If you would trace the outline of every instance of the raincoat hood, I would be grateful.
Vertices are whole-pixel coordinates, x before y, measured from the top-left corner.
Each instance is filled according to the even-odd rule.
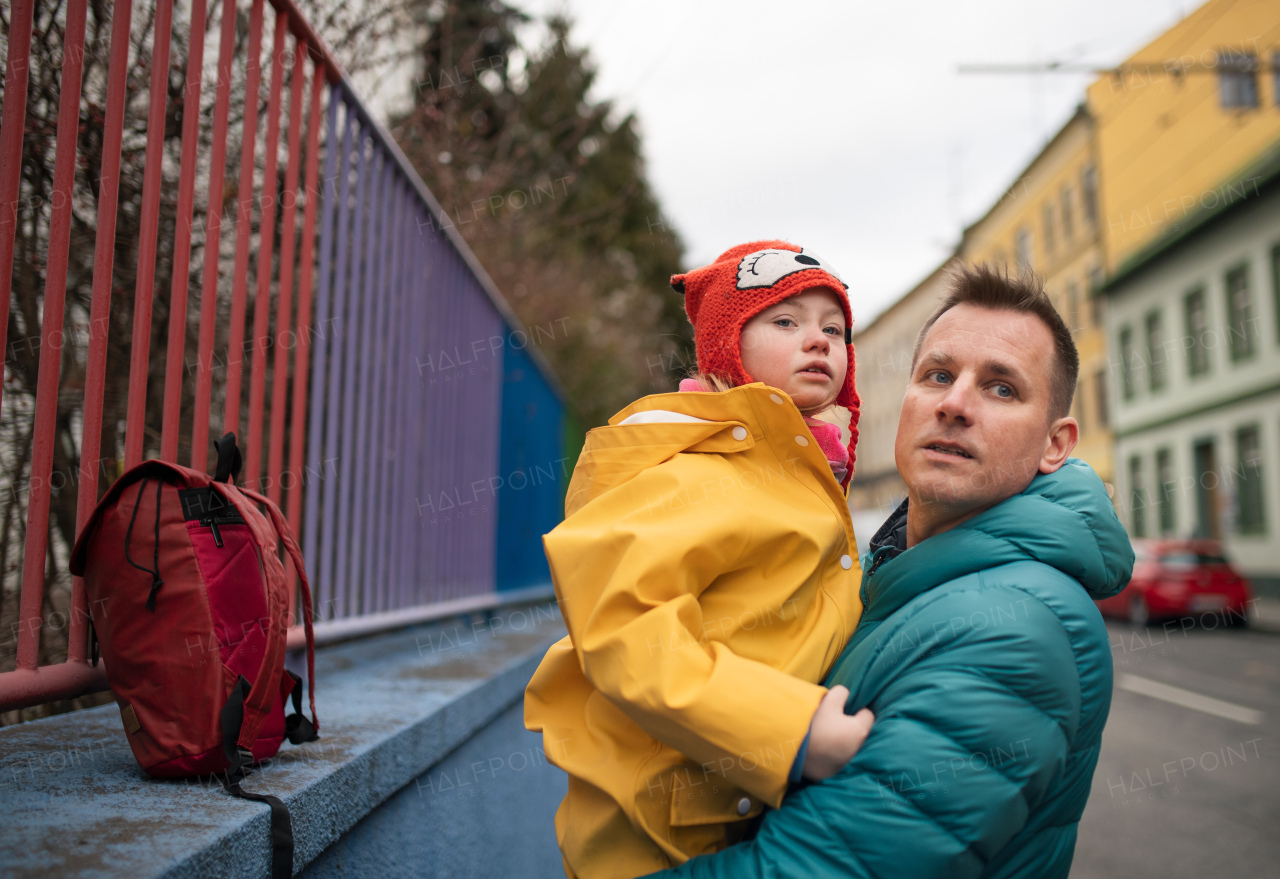
[[[589,432],[566,495],[566,517],[571,516],[588,502],[682,452],[725,453],[743,451],[755,445],[759,432],[751,428],[758,420],[752,408],[752,398],[780,398],[794,411],[794,433],[809,434],[803,418],[788,397],[775,393],[763,383],[757,382],[723,393],[671,393],[646,396],[611,417],[607,426]]]
[[[951,530],[928,539],[878,567],[875,574],[864,581],[867,604],[866,621],[884,619],[915,596],[938,585],[975,572],[1018,561],[1037,561],[1050,566],[1078,581],[1093,600],[1112,596],[1128,585],[1134,561],[1133,548],[1098,475],[1082,460],[1071,458],[1055,473],[1037,475],[1025,490]],[[863,561],[864,572],[875,568],[874,553]]]

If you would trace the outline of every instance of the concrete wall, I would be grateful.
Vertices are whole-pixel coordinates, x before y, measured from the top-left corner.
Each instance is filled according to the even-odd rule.
[[[565,773],[546,762],[540,736],[523,729],[522,704],[515,704],[427,773],[406,786],[346,833],[301,874],[309,879],[332,879],[355,876],[448,879],[455,877],[521,877],[525,879],[559,879],[564,876],[552,819],[567,786]]]
[[[545,762],[538,737],[522,730],[523,690],[548,647],[565,632],[555,604],[510,607],[323,647],[316,655],[316,702],[321,723],[320,740],[295,747],[287,745],[246,779],[245,790],[279,796],[291,810],[295,842],[294,868],[318,876],[560,877],[552,817],[566,786],[565,775]],[[113,704],[0,729],[0,877],[4,878],[257,879],[270,875],[269,809],[225,794],[217,778],[162,780],[145,777],[130,752],[118,711]]]

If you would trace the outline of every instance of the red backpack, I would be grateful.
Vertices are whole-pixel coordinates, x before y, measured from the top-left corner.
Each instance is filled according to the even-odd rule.
[[[311,597],[300,551],[278,507],[259,493],[230,484],[241,458],[232,433],[216,444],[219,456],[217,477],[158,460],[146,461],[123,474],[100,501],[75,544],[70,563],[71,572],[84,578],[92,625],[134,756],[147,774],[159,777],[219,776],[229,793],[272,806],[273,876],[291,876],[293,843],[289,811],[278,798],[246,792],[239,785],[253,764],[274,756],[286,737],[295,744],[317,739]],[[301,680],[284,667],[286,632],[290,622],[288,582],[278,549],[281,541],[292,559],[301,584],[311,719],[301,714]],[[292,698],[294,713],[286,719],[284,704]],[[263,504],[270,519],[255,507]]]

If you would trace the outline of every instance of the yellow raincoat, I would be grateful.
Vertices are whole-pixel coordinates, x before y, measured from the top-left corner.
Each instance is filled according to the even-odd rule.
[[[674,393],[644,397],[589,433],[568,490],[565,520],[543,539],[568,635],[550,649],[525,692],[526,727],[543,733],[546,757],[569,774],[569,791],[555,818],[567,874],[582,879],[631,879],[737,842],[765,805],[779,806],[793,762],[825,689],[817,684],[851,635],[862,612],[858,594],[861,576],[845,494],[791,398],[760,382],[719,393]]]

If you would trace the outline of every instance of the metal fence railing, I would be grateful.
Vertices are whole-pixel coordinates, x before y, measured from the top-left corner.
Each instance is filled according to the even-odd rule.
[[[386,130],[374,119],[324,44],[291,0],[249,0],[246,41],[237,34],[237,0],[220,0],[216,64],[205,62],[203,37],[210,22],[205,0],[189,4],[175,222],[159,222],[166,168],[167,113],[180,67],[170,59],[174,0],[154,0],[141,203],[122,207],[117,198],[131,57],[132,2],[113,4],[101,129],[101,165],[92,187],[77,168],[78,132],[90,114],[82,83],[87,0],[67,0],[65,14],[53,188],[47,211],[37,390],[26,400],[8,390],[1,403],[14,418],[32,417],[29,472],[8,474],[11,490],[26,480],[20,560],[16,612],[8,614],[12,660],[0,664],[0,712],[106,688],[102,667],[89,664],[84,589],[61,568],[67,551],[49,525],[56,424],[73,424],[77,534],[112,475],[153,456],[207,469],[211,438],[234,429],[245,447],[244,482],[281,503],[305,550],[321,641],[548,593],[539,537],[559,518],[566,462],[560,455],[564,397],[544,361],[524,344],[521,325]],[[12,0],[0,129],[0,325],[7,326],[14,281],[14,239],[25,194],[24,133],[34,0]],[[106,328],[113,297],[120,302],[116,219],[127,208],[139,212],[132,319],[125,418],[103,416],[109,369]],[[67,356],[64,328],[72,212],[97,201],[89,317],[82,350]],[[40,640],[49,623],[49,592],[70,578],[65,661],[41,662]],[[152,306],[165,297],[169,316],[164,357],[152,356]],[[83,364],[83,395],[69,394],[59,379],[67,363]],[[122,434],[123,459],[103,465],[102,437]],[[215,93],[210,120],[201,111],[201,84],[213,72]],[[232,132],[233,84],[243,82],[241,130]],[[235,184],[226,181],[229,148],[240,157]],[[471,351],[471,363],[461,369],[448,352]],[[271,36],[265,71],[261,52],[269,24]],[[157,279],[157,253],[172,272]],[[164,393],[147,395],[158,374]],[[233,258],[219,258],[233,239]]]

